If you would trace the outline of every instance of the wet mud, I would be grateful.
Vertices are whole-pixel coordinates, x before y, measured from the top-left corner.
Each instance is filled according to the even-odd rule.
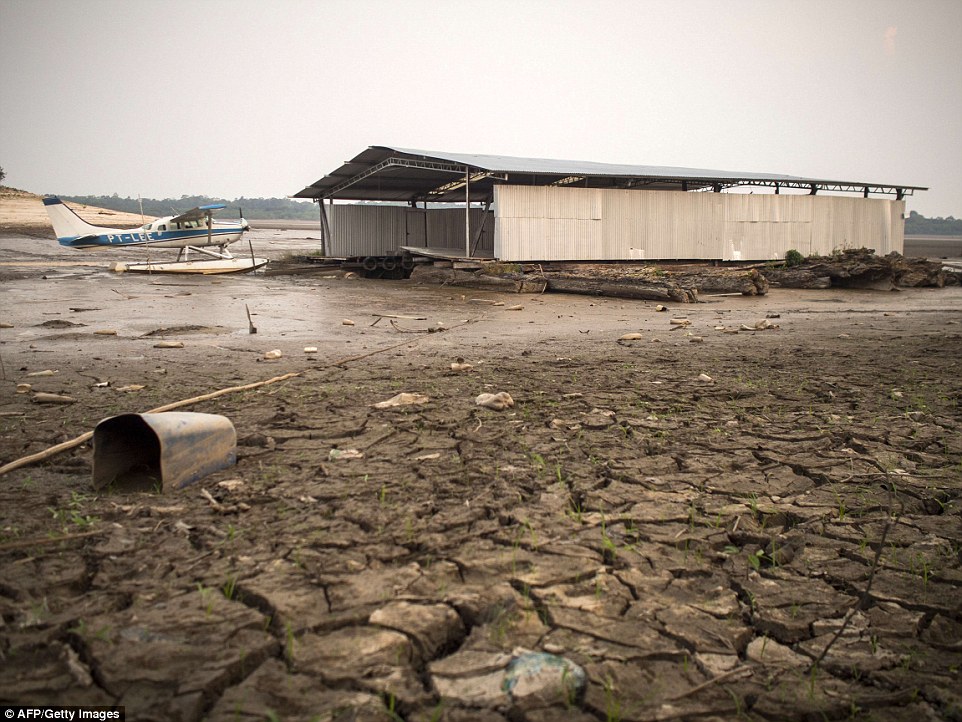
[[[131,720],[374,719],[378,720],[961,719],[962,711],[962,297],[958,289],[879,292],[773,290],[766,298],[717,298],[660,314],[652,302],[470,292],[363,280],[248,278],[174,286],[128,277],[71,275],[13,280],[2,291],[14,327],[0,331],[4,376],[0,398],[0,460],[4,463],[82,434],[104,417],[297,371],[298,377],[190,406],[231,418],[239,437],[237,464],[173,493],[93,492],[87,445],[0,477],[0,700],[19,703],[124,705]],[[544,652],[584,670],[584,684],[567,684],[574,666],[535,694],[506,683],[513,660],[528,651]],[[498,412],[475,404],[477,395],[504,391],[515,404]],[[375,408],[401,392],[426,395],[427,403]],[[51,405],[31,401],[35,391],[71,396],[75,403]],[[250,335],[242,304],[249,303],[259,333]],[[183,348],[155,348],[160,339],[184,341]],[[57,319],[88,324],[82,327],[39,325]]]

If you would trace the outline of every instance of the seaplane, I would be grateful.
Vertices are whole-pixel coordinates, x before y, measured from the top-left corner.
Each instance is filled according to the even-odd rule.
[[[45,196],[42,201],[61,245],[78,249],[127,248],[156,249],[180,249],[176,260],[166,262],[150,259],[144,262],[115,263],[112,270],[151,273],[185,273],[212,274],[251,271],[266,265],[269,259],[254,257],[252,248],[250,256],[233,257],[227,247],[240,239],[249,228],[248,222],[242,217],[236,222],[212,220],[213,211],[225,208],[225,204],[219,203],[200,206],[179,214],[155,219],[139,227],[125,229],[96,226],[86,222],[56,196]],[[191,250],[207,258],[199,260],[189,260]]]

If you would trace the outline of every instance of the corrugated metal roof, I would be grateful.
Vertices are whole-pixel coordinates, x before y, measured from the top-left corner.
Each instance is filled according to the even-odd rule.
[[[493,195],[493,185],[499,183],[527,185],[564,185],[593,188],[630,188],[692,190],[750,185],[805,188],[903,195],[926,187],[811,178],[780,174],[602,163],[587,161],[561,160],[443,152],[386,146],[371,146],[336,170],[299,192],[293,197],[391,201],[423,201],[456,202],[465,200],[464,175],[471,173],[470,194],[473,201],[490,199]]]

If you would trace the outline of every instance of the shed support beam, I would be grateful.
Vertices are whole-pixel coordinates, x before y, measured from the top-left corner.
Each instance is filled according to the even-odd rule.
[[[466,257],[471,258],[470,219],[470,169],[467,169],[465,173],[465,243]]]
[[[481,220],[475,236],[474,244],[472,248],[472,253],[468,253],[470,257],[476,251],[482,237],[484,228],[489,212],[491,201],[489,200],[484,203]]]

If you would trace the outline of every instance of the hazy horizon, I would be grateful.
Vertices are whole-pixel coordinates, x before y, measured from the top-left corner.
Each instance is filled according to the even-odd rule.
[[[465,3],[281,0],[270,5],[248,0],[125,2],[118,0],[0,0],[0,162],[9,185],[36,193],[166,198],[200,194],[231,199],[289,197],[373,144],[443,151],[784,174],[877,184],[929,186],[906,200],[908,208],[929,217],[962,216],[962,44],[962,2],[927,0],[909,4],[889,0],[674,2],[492,0],[481,7]]]

